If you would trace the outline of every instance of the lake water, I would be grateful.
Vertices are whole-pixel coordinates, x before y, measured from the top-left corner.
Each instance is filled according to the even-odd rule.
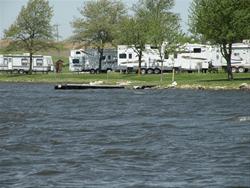
[[[0,188],[49,187],[72,188],[76,187],[121,188],[125,187],[132,188],[181,187],[250,187],[250,93],[239,91],[207,91],[185,90],[74,90],[62,91],[54,90],[54,85],[32,84],[8,84],[0,83]]]

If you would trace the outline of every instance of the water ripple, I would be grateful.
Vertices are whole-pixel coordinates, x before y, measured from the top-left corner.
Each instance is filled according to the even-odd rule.
[[[31,187],[57,187],[64,188],[73,187],[99,188],[136,187],[150,188],[160,187],[248,187],[250,183],[250,136],[249,115],[250,107],[245,101],[249,101],[250,97],[248,92],[220,91],[164,90],[143,90],[139,91],[129,90],[112,90],[54,91],[53,85],[19,84],[8,84],[0,83],[0,92],[2,99],[0,105],[0,187],[8,188]]]

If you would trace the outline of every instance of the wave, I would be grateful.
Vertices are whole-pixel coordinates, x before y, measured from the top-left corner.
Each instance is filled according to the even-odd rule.
[[[243,117],[238,117],[239,122],[246,122],[250,121],[250,116],[241,116]]]

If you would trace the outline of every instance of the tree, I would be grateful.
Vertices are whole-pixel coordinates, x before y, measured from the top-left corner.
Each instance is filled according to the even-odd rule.
[[[222,55],[226,59],[227,63],[227,67],[228,79],[231,80],[233,79],[231,64],[232,44],[236,42],[239,42],[250,37],[250,0],[194,0],[191,6],[191,10],[190,21],[191,31],[195,34],[199,34],[207,40],[214,44],[218,44],[220,46]]]
[[[148,29],[146,23],[145,25],[145,20],[142,19],[138,17],[129,17],[131,18],[124,19],[121,26],[120,27],[120,42],[129,46],[133,48],[138,57],[138,74],[141,74],[141,68],[142,58],[143,52],[145,48],[145,43],[146,45],[148,40],[146,34]]]
[[[145,44],[150,44],[155,46],[159,51],[162,67],[163,69],[163,62],[164,54],[165,50],[163,50],[168,42],[169,44],[175,41],[177,34],[179,30],[179,20],[178,16],[170,11],[174,4],[174,0],[141,0],[136,4],[134,6],[134,15],[130,19],[126,20],[120,28],[121,30],[121,36],[122,42],[126,43],[132,47],[137,54],[138,58],[138,74],[142,73],[141,72],[142,53],[145,48]]]
[[[160,56],[161,62],[161,80],[162,82],[163,72],[163,64],[164,56],[166,48],[170,47],[174,44],[177,43],[177,39],[180,35],[180,30],[179,19],[178,15],[171,12],[170,10],[173,8],[174,4],[174,0],[143,0],[141,6],[142,4],[141,12],[144,12],[140,14],[146,21],[147,19],[148,29],[147,37],[149,40],[150,44],[154,45],[158,50]]]
[[[101,65],[103,54],[104,47],[108,43],[112,43],[115,38],[119,23],[126,13],[124,5],[121,1],[111,0],[102,0],[92,1],[90,0],[85,3],[83,7],[80,11],[82,17],[74,20],[72,24],[74,29],[74,33],[73,40],[88,43],[86,44],[91,45],[97,49],[99,53],[99,70],[101,70]]]
[[[5,38],[11,39],[11,44],[10,42],[11,47],[18,49],[28,50],[30,58],[29,56],[30,61],[29,66],[29,74],[32,74],[32,60],[33,54],[40,50],[44,50],[52,46],[50,42],[53,38],[53,27],[50,23],[53,13],[52,7],[49,6],[49,2],[46,0],[29,0],[26,7],[23,6],[16,20],[10,27],[8,30],[5,30]]]

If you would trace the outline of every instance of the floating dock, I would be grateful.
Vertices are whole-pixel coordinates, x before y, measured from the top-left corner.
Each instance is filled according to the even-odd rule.
[[[62,84],[64,85],[58,84],[60,85],[56,85],[55,88],[57,90],[66,90],[81,89],[125,89],[125,87],[124,86],[114,85],[99,85],[83,84]]]

